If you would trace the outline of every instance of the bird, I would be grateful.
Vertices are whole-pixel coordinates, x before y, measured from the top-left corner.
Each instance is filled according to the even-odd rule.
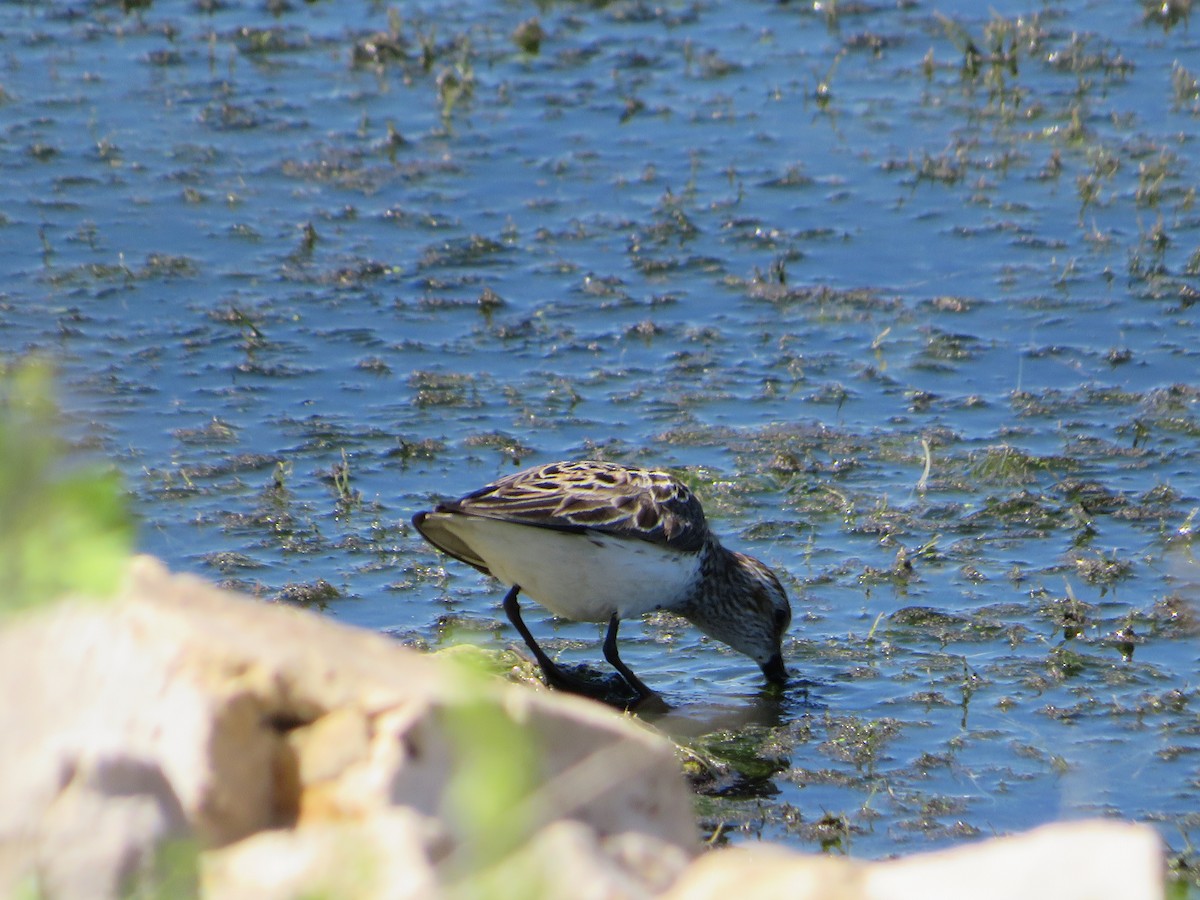
[[[616,640],[620,621],[662,609],[683,616],[701,631],[755,660],[769,683],[784,685],[789,678],[780,647],[793,615],[786,592],[772,570],[753,557],[725,548],[709,527],[700,501],[689,487],[669,472],[609,462],[587,460],[553,462],[510,474],[454,500],[439,502],[433,510],[415,513],[411,521],[422,537],[436,548],[509,586],[502,608],[534,656],[551,687],[589,694],[588,687],[556,665],[539,645],[522,619],[518,596],[523,593],[557,616],[569,620],[608,623],[602,652],[639,701],[656,694],[620,659]]]

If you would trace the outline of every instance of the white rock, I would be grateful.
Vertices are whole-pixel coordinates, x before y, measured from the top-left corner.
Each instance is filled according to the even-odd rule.
[[[686,866],[689,856],[680,848],[646,836],[638,836],[636,850],[627,835],[617,838],[599,839],[594,830],[576,821],[564,820],[549,824],[496,866],[477,869],[465,878],[455,879],[452,872],[444,872],[443,881],[449,894],[465,898],[510,896],[515,897],[568,898],[572,900],[647,900],[658,895]]]
[[[39,855],[36,868],[42,892],[54,898],[88,898],[123,893],[155,862],[154,851],[171,839],[186,841],[190,836],[180,803],[156,762],[124,757],[82,759],[41,819],[37,840]],[[70,848],[69,852],[59,855],[61,848]]]
[[[1151,826],[1105,821],[1086,821],[1049,825],[1024,833],[884,862],[863,862],[841,858],[791,853],[769,845],[737,847],[715,851],[697,860],[666,895],[671,900],[727,900],[731,896],[747,898],[786,896],[792,900],[1036,900],[1043,897],[1058,900],[1162,900],[1165,890],[1162,848],[1157,834]]]
[[[1059,900],[1161,900],[1165,892],[1163,850],[1157,833],[1151,826],[1100,820],[1091,820],[1047,825],[1028,832],[869,866],[865,875],[863,897],[873,900],[953,900],[966,896],[979,900],[1031,900],[1042,896]]]
[[[439,893],[434,871],[429,859],[430,847],[436,840],[436,825],[407,809],[380,810],[364,820],[314,822],[294,828],[260,832],[226,848],[204,854],[204,896],[210,900],[284,900],[305,897],[405,900],[434,898]]]

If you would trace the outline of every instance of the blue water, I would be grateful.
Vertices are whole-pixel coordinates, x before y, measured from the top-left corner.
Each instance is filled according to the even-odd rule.
[[[881,6],[834,22],[798,4],[401,4],[395,38],[404,58],[354,64],[353,46],[390,27],[379,4],[299,4],[275,17],[261,4],[226,3],[213,13],[165,3],[128,16],[118,6],[8,3],[0,12],[0,352],[58,359],[71,436],[123,469],[141,520],[140,549],[270,599],[289,585],[329,581],[340,593],[324,614],[433,645],[466,637],[505,647],[497,586],[429,550],[406,524],[413,512],[528,463],[596,454],[691,471],[719,533],[782,571],[797,612],[788,658],[814,685],[764,712],[754,665],[669,622],[623,627],[626,661],[678,707],[673,729],[694,733],[735,723],[784,759],[769,796],[721,807],[735,840],[758,833],[811,848],[811,838],[771,814],[789,803],[808,822],[837,812],[856,828],[843,850],[872,857],[1080,815],[1118,815],[1157,823],[1176,850],[1195,842],[1195,630],[1154,612],[1170,594],[1194,611],[1199,580],[1188,518],[1198,499],[1195,140],[1200,101],[1174,66],[1197,58],[1194,31],[1143,20],[1137,4],[1056,3],[897,9]],[[598,631],[529,613],[531,624],[567,662],[599,661]],[[959,640],[891,618],[915,605],[996,625]],[[869,766],[836,750],[842,725],[895,720]],[[1071,595],[1094,606],[1082,636],[1066,644],[1048,609]],[[1019,22],[1015,71],[988,56],[993,16]],[[870,576],[937,537],[905,587]],[[987,474],[980,460],[1005,445],[1038,463],[1018,473]],[[536,13],[548,35],[537,56],[519,51],[508,35]],[[990,511],[1024,490],[1048,513],[1041,524]],[[1065,479],[1099,482],[1115,505],[1077,509]],[[1130,574],[1112,584],[1086,577],[1076,560],[1127,560]],[[1127,663],[1105,637],[1130,622],[1143,639]],[[340,504],[330,474],[345,454],[358,503]],[[962,33],[983,52],[977,75],[965,72]],[[1077,645],[1084,665],[1063,675],[1055,655]],[[963,715],[964,664],[978,676]],[[451,104],[445,88],[453,78],[471,89]],[[270,491],[277,462],[285,465],[283,495]]]

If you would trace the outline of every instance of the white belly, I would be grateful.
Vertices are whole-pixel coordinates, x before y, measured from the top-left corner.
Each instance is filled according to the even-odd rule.
[[[623,539],[596,532],[569,533],[472,516],[448,515],[439,523],[451,530],[482,559],[495,577],[505,584],[520,586],[521,591],[558,616],[579,621],[607,622],[615,612],[620,618],[637,617],[656,609],[669,609],[683,601],[699,576],[699,554],[685,554],[638,539]]]

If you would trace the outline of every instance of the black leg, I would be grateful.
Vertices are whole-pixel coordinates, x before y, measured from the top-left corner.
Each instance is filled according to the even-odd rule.
[[[610,621],[603,647],[603,652],[606,659],[620,674],[631,688],[639,695],[640,700],[654,695],[655,692],[646,686],[619,657],[617,645],[617,634],[620,620],[615,613]]]
[[[595,688],[585,681],[571,676],[561,670],[548,656],[536,641],[521,617],[518,599],[520,587],[514,584],[503,601],[503,608],[510,621],[517,630],[536,659],[549,685],[574,692],[589,695],[595,695]]]

